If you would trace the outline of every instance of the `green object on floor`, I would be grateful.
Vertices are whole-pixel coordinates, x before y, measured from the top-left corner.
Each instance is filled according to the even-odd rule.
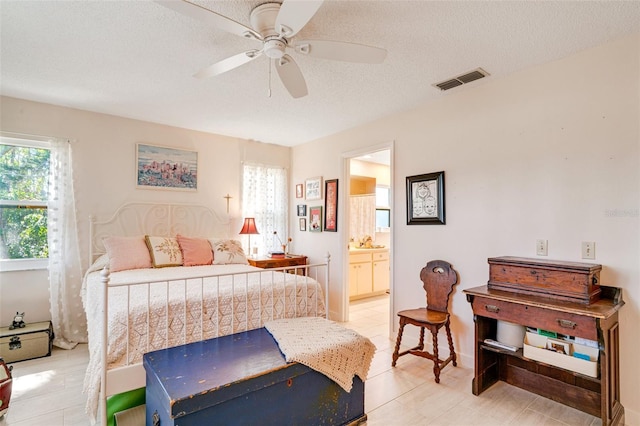
[[[107,399],[107,426],[116,426],[114,417],[115,413],[141,405],[145,404],[145,392],[146,388],[145,387],[133,390],[114,395]]]

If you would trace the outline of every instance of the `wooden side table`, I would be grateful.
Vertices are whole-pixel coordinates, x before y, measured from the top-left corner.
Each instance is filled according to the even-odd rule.
[[[307,256],[301,255],[289,254],[282,258],[272,258],[269,256],[264,256],[256,258],[248,258],[248,261],[251,266],[268,269],[273,268],[303,266],[307,264]],[[303,268],[295,268],[286,271],[292,273],[297,273],[301,275],[305,275],[307,271]]]
[[[601,419],[603,425],[624,425],[624,411],[620,395],[619,332],[618,311],[624,305],[620,288],[601,286],[602,296],[598,301],[587,306],[543,297],[489,289],[487,285],[463,290],[474,312],[475,334],[475,372],[472,384],[472,394],[478,395],[500,380],[588,413]],[[513,352],[493,347],[485,343],[485,339],[497,339],[497,320],[502,320],[558,333],[597,341],[599,348],[598,377],[592,377],[524,357],[523,350]]]

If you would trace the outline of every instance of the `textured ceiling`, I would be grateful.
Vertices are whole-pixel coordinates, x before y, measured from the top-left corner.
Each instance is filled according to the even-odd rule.
[[[0,91],[4,95],[276,144],[292,146],[315,139],[482,84],[521,69],[564,57],[573,53],[628,34],[640,32],[640,2],[636,1],[342,1],[327,0],[295,39],[311,38],[353,42],[387,48],[389,54],[383,64],[358,64],[317,59],[292,53],[306,80],[310,95],[293,100],[273,72],[271,78],[271,97],[267,96],[269,84],[269,66],[265,56],[221,75],[200,81],[191,75],[214,62],[258,46],[257,42],[240,38],[180,14],[152,1],[28,1],[0,0]],[[193,1],[248,26],[250,10],[262,1]],[[487,70],[489,77],[443,93],[431,85],[479,67]]]

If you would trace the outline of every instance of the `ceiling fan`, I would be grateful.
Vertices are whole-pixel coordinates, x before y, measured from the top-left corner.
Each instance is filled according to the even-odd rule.
[[[382,63],[387,55],[386,49],[353,43],[323,40],[294,40],[294,36],[308,23],[322,4],[324,0],[284,0],[282,4],[272,2],[259,5],[252,10],[250,16],[251,28],[203,7],[185,0],[155,0],[159,3],[182,14],[199,20],[230,33],[262,43],[262,48],[248,50],[217,62],[197,72],[194,76],[198,78],[205,78],[215,76],[231,70],[265,55],[275,67],[281,81],[293,98],[299,98],[308,95],[307,86],[303,75],[298,65],[287,52],[293,52],[318,58],[361,63]]]

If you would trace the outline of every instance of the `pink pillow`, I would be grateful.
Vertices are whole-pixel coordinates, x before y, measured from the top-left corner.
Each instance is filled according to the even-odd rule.
[[[213,261],[213,254],[210,243],[207,239],[186,237],[178,234],[176,237],[182,253],[184,266],[211,265]]]
[[[134,269],[151,268],[152,266],[150,255],[145,241],[144,236],[134,237],[117,237],[113,236],[103,238],[103,243],[109,257],[110,268],[110,272],[115,272],[125,270]]]

